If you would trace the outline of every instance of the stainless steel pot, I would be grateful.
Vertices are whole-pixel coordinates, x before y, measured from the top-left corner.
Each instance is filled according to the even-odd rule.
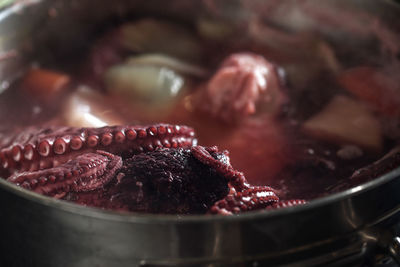
[[[397,169],[371,182],[337,194],[313,201],[306,205],[268,212],[242,214],[238,216],[178,216],[123,214],[84,207],[35,194],[10,184],[0,178],[0,242],[3,266],[150,266],[203,265],[210,266],[251,264],[256,265],[338,265],[356,261],[370,250],[379,247],[396,254],[398,250],[395,227],[400,213],[400,169]],[[105,25],[105,21],[118,21],[130,16],[150,14],[175,18],[189,22],[198,16],[215,16],[210,6],[212,1],[156,1],[135,1],[121,0],[112,2],[89,0],[49,1],[32,0],[20,1],[0,12],[0,50],[6,52],[15,49],[19,56],[3,59],[0,63],[0,75],[4,81],[15,78],[28,63],[36,60],[48,64],[62,62],[67,65],[89,49],[90,42]],[[245,20],[257,13],[257,9],[242,8],[243,1],[215,1],[219,5],[226,5],[221,15],[228,21]],[[390,2],[362,1],[363,8],[377,14],[385,14],[384,19],[389,22],[399,17],[400,9]],[[349,10],[362,2],[359,1],[325,1]],[[301,27],[322,27],[311,23],[303,23]],[[277,19],[273,14],[261,13],[271,19]],[[295,12],[296,1],[287,1],[293,4],[291,12]],[[287,22],[281,19],[282,26]],[[263,2],[255,0],[252,4]]]

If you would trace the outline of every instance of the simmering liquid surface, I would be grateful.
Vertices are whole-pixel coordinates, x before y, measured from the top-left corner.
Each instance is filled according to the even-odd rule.
[[[357,170],[372,164],[396,147],[400,134],[399,118],[400,112],[400,64],[397,59],[381,61],[379,51],[369,58],[361,47],[351,51],[347,44],[337,44],[316,33],[291,33],[275,29],[271,26],[260,25],[252,36],[240,40],[221,25],[214,25],[217,36],[209,29],[198,26],[195,30],[176,23],[155,18],[145,18],[125,23],[101,36],[83,61],[77,63],[76,72],[63,72],[61,68],[41,66],[29,71],[0,96],[0,125],[2,132],[21,131],[22,127],[61,125],[80,127],[101,127],[105,125],[167,123],[188,125],[194,128],[200,145],[207,146],[217,145],[220,150],[229,150],[232,167],[244,173],[250,183],[256,185],[269,185],[277,189],[283,199],[312,199],[349,188],[376,177],[357,178]],[[216,38],[224,33],[227,38]]]

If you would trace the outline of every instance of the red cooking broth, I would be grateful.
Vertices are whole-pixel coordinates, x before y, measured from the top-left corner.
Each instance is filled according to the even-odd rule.
[[[380,158],[394,147],[398,139],[398,121],[400,110],[394,103],[400,100],[398,83],[399,69],[397,65],[391,66],[390,72],[386,66],[361,62],[348,64],[345,58],[336,57],[343,70],[336,72],[320,62],[315,64],[312,52],[305,58],[300,55],[286,54],[281,50],[276,54],[272,48],[251,41],[234,44],[233,39],[222,43],[202,39],[200,45],[204,48],[203,61],[194,63],[209,71],[204,77],[190,78],[189,86],[167,104],[151,103],[138,97],[129,100],[105,89],[104,78],[105,72],[111,67],[124,61],[129,53],[116,42],[117,34],[112,32],[99,40],[94,46],[86,60],[76,64],[81,67],[79,72],[67,74],[70,80],[45,101],[39,95],[40,91],[24,90],[31,85],[23,84],[26,76],[0,95],[1,122],[2,128],[19,127],[30,125],[59,125],[82,126],[72,124],[65,118],[71,115],[65,109],[65,100],[78,92],[83,85],[90,87],[90,91],[104,98],[96,104],[99,111],[95,115],[100,117],[106,114],[115,113],[120,122],[127,124],[137,123],[144,124],[159,122],[184,124],[195,128],[200,145],[215,146],[229,151],[232,165],[237,169],[243,172],[250,183],[256,185],[270,185],[280,191],[282,198],[292,198],[311,199],[349,188],[357,184],[350,178],[355,171],[372,163]],[[255,113],[234,122],[223,121],[201,110],[193,109],[192,99],[218,68],[223,60],[235,52],[252,52],[271,60],[285,72],[282,89],[289,100],[282,104],[277,114],[266,113],[263,106],[259,107]],[[375,136],[359,142],[352,131],[339,129],[329,126],[337,123],[336,118],[337,105],[333,103],[336,96],[344,96],[346,103],[356,103],[357,109],[349,108],[349,113],[368,115],[364,120],[378,122],[376,132],[380,134],[381,143],[377,142]],[[316,39],[332,53],[339,55],[345,54],[346,50],[321,39],[317,35]],[[390,114],[379,112],[384,109],[385,101],[389,103]],[[374,93],[374,83],[379,84],[379,94]],[[323,124],[324,118],[333,120],[327,126]],[[40,86],[46,87],[46,81],[41,81]],[[363,82],[363,77],[368,77],[368,83]],[[305,40],[311,35],[304,35]]]

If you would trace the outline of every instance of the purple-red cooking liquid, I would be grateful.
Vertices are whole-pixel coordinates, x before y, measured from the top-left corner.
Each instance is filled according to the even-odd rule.
[[[273,49],[251,42],[216,44],[203,40],[205,58],[213,59],[203,64],[210,72],[205,77],[193,79],[189,88],[173,100],[173,104],[164,109],[136,98],[131,101],[107,91],[103,78],[111,67],[124,61],[130,52],[118,41],[121,33],[117,30],[108,34],[95,44],[79,73],[71,76],[44,70],[33,70],[0,96],[0,174],[8,181],[41,194],[89,206],[122,211],[177,214],[234,214],[247,211],[274,209],[303,204],[307,201],[346,189],[375,178],[397,167],[400,163],[398,150],[394,149],[400,136],[397,117],[400,111],[396,104],[400,102],[396,94],[399,85],[384,68],[365,66],[347,69],[338,74],[310,66],[312,75],[299,68],[294,72],[289,68],[305,58],[301,55],[273,53]],[[118,126],[94,127],[75,127],[70,123],[73,110],[64,109],[64,104],[78,94],[76,88],[78,84],[92,87],[93,110],[100,109],[100,118],[111,111],[118,114]],[[350,115],[362,117],[361,132],[346,129]],[[295,36],[300,48],[309,41],[310,36]],[[287,76],[279,63],[289,67]],[[276,62],[271,62],[262,55],[270,55]],[[356,138],[362,132],[367,138]],[[366,134],[365,126],[374,134]],[[340,115],[343,108],[349,115]],[[345,123],[336,120],[342,116]],[[348,106],[338,107],[337,102]],[[388,156],[378,161],[391,150]]]

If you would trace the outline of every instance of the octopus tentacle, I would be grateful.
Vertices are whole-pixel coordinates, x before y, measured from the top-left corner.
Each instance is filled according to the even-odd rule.
[[[216,202],[210,210],[210,213],[215,214],[226,214],[226,215],[239,213],[245,211],[264,209],[270,206],[279,201],[279,197],[275,194],[275,190],[270,187],[266,186],[266,187],[259,186],[257,187],[252,187],[246,190],[232,194],[227,195],[226,197]]]
[[[236,170],[230,165],[229,161],[225,161],[218,159],[215,155],[218,151],[218,147],[207,147],[195,146],[191,148],[191,150],[194,157],[204,164],[214,169],[219,174],[225,177],[228,181],[229,192],[226,196],[215,203],[209,210],[209,214],[218,214],[229,215],[247,211],[266,209],[275,209],[298,205],[305,204],[306,200],[287,200],[281,201],[277,195],[277,191],[271,187],[267,186],[250,186],[247,181],[243,173]],[[225,152],[225,156],[229,153]]]
[[[279,198],[276,193],[275,189],[268,186],[250,186],[247,181],[243,173],[236,170],[227,162],[220,160],[213,155],[218,151],[218,147],[213,147],[207,148],[199,146],[195,146],[191,148],[193,156],[204,164],[214,169],[218,173],[223,176],[229,181],[228,184],[230,190],[229,194],[222,199],[218,201],[210,208],[209,213],[214,214],[222,214],[226,215],[233,214],[245,211],[264,209],[279,201]]]
[[[220,175],[224,176],[228,179],[230,184],[237,190],[243,190],[249,188],[249,185],[243,173],[236,170],[231,166],[229,162],[225,162],[214,158],[211,154],[217,152],[218,148],[215,146],[207,148],[200,146],[192,146],[192,153],[198,160],[204,164],[209,166],[217,171]],[[228,154],[226,151],[223,153]]]
[[[105,150],[113,154],[130,155],[146,151],[152,151],[158,148],[167,148],[190,147],[197,142],[194,136],[194,132],[192,128],[185,126],[162,124],[147,126],[110,126],[99,128],[90,128],[56,127],[44,129],[29,128],[22,133],[15,135],[6,142],[3,141],[0,151],[0,169],[7,170],[12,173],[16,171],[32,171],[49,168],[62,164],[82,153],[91,152],[98,150]]]
[[[240,212],[264,209],[274,209],[303,204],[305,200],[291,200],[279,201],[276,190],[268,186],[250,186],[243,173],[233,168],[230,163],[228,151],[219,151],[217,147],[197,147],[193,129],[189,127],[165,124],[157,124],[148,126],[113,126],[98,128],[53,127],[44,129],[29,128],[21,134],[11,135],[3,139],[0,135],[0,174],[6,173],[7,180],[22,187],[44,195],[71,200],[81,204],[139,211],[174,213],[188,213],[235,214]]]
[[[271,205],[271,206],[267,208],[271,209],[277,209],[289,207],[306,204],[307,202],[306,200],[302,199],[293,199],[291,200],[286,200],[280,201]]]
[[[85,191],[90,191],[105,185],[113,178],[116,171],[122,167],[122,158],[103,151],[98,151],[95,153],[85,153],[70,161],[57,167],[33,172],[24,172],[15,174],[8,178],[7,180],[23,187],[42,194],[60,198],[70,191],[78,192]]]

